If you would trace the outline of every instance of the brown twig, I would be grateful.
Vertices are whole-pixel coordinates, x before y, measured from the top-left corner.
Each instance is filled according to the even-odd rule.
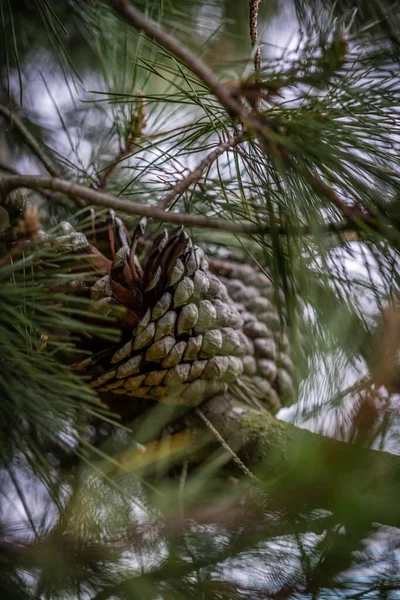
[[[252,48],[256,46],[258,39],[258,25],[259,5],[261,2],[261,0],[249,0],[249,30]],[[256,81],[260,80],[261,60],[261,49],[257,47],[254,57],[254,66],[256,77]],[[255,103],[255,108],[258,109],[260,102],[260,98],[256,98]]]
[[[119,198],[107,193],[95,190],[60,179],[41,176],[18,176],[8,175],[0,178],[0,191],[6,197],[9,192],[20,187],[26,187],[30,189],[45,189],[62,192],[70,196],[82,199],[88,203],[109,208],[136,216],[144,216],[163,222],[186,226],[193,226],[203,228],[217,229],[239,233],[269,233],[271,228],[267,225],[261,225],[249,223],[239,223],[198,215],[170,212],[156,206],[150,206]]]
[[[25,126],[19,117],[18,117],[5,106],[0,104],[0,114],[9,121],[11,125],[19,132],[25,143],[37,157],[52,177],[58,177],[61,173],[57,167],[53,163],[46,155],[34,137]]]
[[[196,168],[174,186],[171,191],[166,194],[163,198],[161,198],[157,205],[160,208],[165,209],[171,201],[178,197],[190,187],[190,185],[198,183],[204,171],[210,166],[226,151],[230,148],[235,146],[243,140],[245,136],[229,136],[228,140],[220,144],[198,164]]]
[[[144,216],[162,222],[185,226],[189,226],[227,231],[232,233],[253,235],[260,234],[267,235],[273,233],[277,235],[307,235],[312,234],[313,229],[307,226],[287,230],[278,224],[273,227],[267,223],[243,223],[225,220],[201,215],[185,214],[167,211],[157,206],[150,206],[119,198],[110,194],[91,189],[62,179],[40,176],[20,175],[22,176],[6,175],[0,178],[0,191],[4,198],[13,190],[23,187],[38,190],[45,189],[64,193],[74,198],[83,199],[86,203],[109,208],[128,214],[138,216]],[[338,234],[345,231],[354,230],[358,222],[368,226],[375,231],[377,226],[374,219],[367,215],[358,215],[356,219],[342,221],[327,224],[323,229],[328,233]]]

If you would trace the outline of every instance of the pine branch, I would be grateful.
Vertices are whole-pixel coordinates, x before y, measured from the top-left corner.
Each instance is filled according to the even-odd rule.
[[[292,169],[308,183],[314,191],[324,196],[348,219],[358,219],[362,213],[358,205],[349,205],[340,199],[333,189],[308,168],[302,167],[286,148],[276,142],[273,128],[269,125],[264,117],[255,111],[249,111],[238,96],[236,88],[221,82],[214,72],[200,59],[174,37],[163,30],[152,20],[135,8],[129,0],[109,0],[109,2],[125,21],[134,27],[143,31],[147,36],[172,54],[198,76],[201,81],[206,84],[230,115],[239,119],[248,132],[256,135],[266,151],[277,155],[286,167]],[[371,217],[376,216],[376,211],[368,209],[368,213]]]
[[[63,179],[45,177],[38,175],[7,175],[0,178],[0,190],[5,198],[12,191],[21,187],[36,190],[45,189],[64,193],[74,198],[86,201],[87,203],[114,209],[124,213],[141,217],[147,217],[161,222],[184,226],[218,230],[233,233],[252,235],[258,234],[267,235],[273,233],[280,235],[308,235],[312,233],[312,228],[308,226],[296,228],[291,228],[290,232],[278,226],[272,227],[268,224],[241,223],[197,215],[177,213],[166,211],[158,206],[150,206],[127,200],[70,182]],[[354,223],[347,220],[335,223],[329,223],[323,228],[326,232],[335,234],[354,230]],[[376,231],[376,221],[367,215],[359,215],[358,221]]]
[[[245,223],[238,223],[196,215],[177,213],[166,211],[156,206],[143,205],[129,200],[124,200],[107,193],[101,192],[57,178],[49,178],[41,176],[26,176],[3,176],[0,180],[0,189],[4,196],[13,190],[22,187],[39,190],[44,189],[62,192],[72,197],[80,198],[92,204],[109,208],[136,216],[143,216],[163,222],[179,225],[222,230],[245,234],[270,233],[270,226]]]
[[[222,105],[226,107],[231,114],[240,118],[249,128],[261,133],[265,132],[258,119],[253,116],[235,97],[234,90],[220,81],[213,71],[206,66],[204,62],[179,42],[176,38],[164,31],[153,21],[144,15],[130,2],[126,0],[109,0],[110,5],[116,10],[125,21],[134,27],[143,31],[151,39],[155,41],[176,57],[203,81],[220,101]]]
[[[157,221],[179,225],[226,231],[233,233],[252,235],[256,234],[267,235],[273,233],[280,235],[310,235],[314,229],[308,226],[287,230],[276,225],[273,227],[269,224],[242,223],[198,215],[177,213],[164,210],[158,206],[148,206],[127,200],[77,184],[62,179],[39,176],[23,175],[19,176],[9,175],[0,177],[0,190],[4,198],[12,191],[21,187],[36,190],[50,190],[64,193],[72,197],[85,201],[89,204],[110,208],[131,215],[151,218]],[[353,231],[356,227],[355,223],[345,220],[346,221],[328,223],[322,228],[328,233],[339,233],[347,231]],[[368,215],[359,214],[357,218],[359,222],[376,232],[377,226],[376,221]]]
[[[227,395],[215,397],[202,406],[202,410],[210,421],[247,467],[264,481],[263,488],[269,496],[268,510],[285,509],[291,512],[321,508],[331,511],[343,522],[351,521],[354,525],[358,518],[362,524],[375,522],[396,527],[400,527],[400,510],[398,504],[392,500],[400,495],[400,456],[345,443],[302,429],[291,424],[277,419],[267,412],[260,412],[238,404]]]

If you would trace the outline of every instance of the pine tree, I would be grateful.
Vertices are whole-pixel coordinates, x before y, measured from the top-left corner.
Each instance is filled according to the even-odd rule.
[[[3,30],[0,159],[1,224],[0,273],[0,370],[2,483],[0,592],[6,598],[315,598],[342,597],[394,598],[398,594],[400,461],[398,454],[399,241],[398,74],[399,45],[396,3],[379,0],[358,1],[298,0],[284,4],[297,18],[296,46],[275,50],[262,29],[277,8],[265,2],[132,2],[128,0],[56,2],[19,2],[0,4]],[[51,129],[49,114],[59,122]]]

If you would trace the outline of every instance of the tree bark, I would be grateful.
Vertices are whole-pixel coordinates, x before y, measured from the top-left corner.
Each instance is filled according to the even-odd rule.
[[[396,499],[400,498],[400,457],[389,453],[372,450],[342,442],[305,430],[273,417],[270,413],[257,411],[237,403],[227,396],[217,396],[202,407],[203,413],[244,464],[249,469],[260,479],[262,487],[269,497],[268,507],[274,510],[281,508],[293,512],[320,508],[332,511],[342,522],[363,525],[373,522],[400,527],[400,504]],[[240,470],[240,466],[232,460],[233,468]],[[216,436],[213,441],[218,444]]]

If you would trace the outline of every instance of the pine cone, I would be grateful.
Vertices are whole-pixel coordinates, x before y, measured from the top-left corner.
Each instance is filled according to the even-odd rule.
[[[123,340],[117,348],[107,348],[76,364],[74,368],[92,375],[91,387],[99,391],[153,400],[168,404],[194,406],[215,394],[225,392],[228,388],[258,404],[263,404],[275,411],[294,400],[293,368],[288,337],[282,331],[279,317],[272,301],[274,292],[273,285],[267,276],[250,266],[212,259],[208,262],[202,249],[192,243],[185,231],[179,230],[169,233],[165,230],[157,236],[147,253],[141,267],[135,253],[139,238],[145,233],[142,220],[135,233],[130,248],[124,243],[116,253],[108,273],[89,287],[94,310],[107,311],[114,305],[122,305],[126,309],[121,325]],[[98,256],[83,234],[77,234],[69,224],[62,224],[63,231],[82,249],[86,247],[99,265]]]

